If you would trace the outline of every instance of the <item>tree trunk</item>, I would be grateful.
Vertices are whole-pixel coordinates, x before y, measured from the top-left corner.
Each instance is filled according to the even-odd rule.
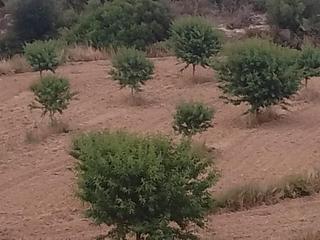
[[[305,88],[309,87],[308,86],[308,80],[310,79],[306,78],[305,79]]]
[[[196,65],[194,64],[192,65],[193,69],[193,79],[195,77]]]
[[[140,233],[136,233],[136,240],[142,240],[142,234]]]

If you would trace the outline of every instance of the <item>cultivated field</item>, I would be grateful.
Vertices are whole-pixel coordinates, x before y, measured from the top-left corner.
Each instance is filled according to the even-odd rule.
[[[76,180],[74,172],[75,161],[69,155],[70,143],[73,136],[82,131],[108,129],[126,129],[133,132],[154,133],[159,132],[174,136],[171,126],[173,112],[177,103],[183,100],[200,100],[217,109],[213,128],[200,136],[195,137],[196,141],[204,142],[216,151],[216,165],[222,176],[212,194],[217,194],[238,185],[254,182],[268,184],[282,177],[320,167],[320,160],[320,83],[317,79],[311,80],[308,91],[304,91],[290,102],[289,111],[275,109],[277,116],[266,116],[268,121],[257,127],[247,127],[247,117],[242,115],[247,107],[227,105],[219,98],[220,93],[213,71],[201,69],[197,74],[197,84],[191,80],[191,70],[181,74],[175,58],[155,59],[156,71],[154,79],[147,83],[139,97],[133,103],[128,89],[121,90],[109,77],[110,63],[106,61],[70,64],[59,68],[58,72],[70,78],[73,90],[79,92],[78,97],[62,117],[63,122],[67,124],[71,131],[67,133],[54,133],[46,128],[46,121],[37,129],[33,128],[35,121],[39,121],[40,113],[36,111],[30,112],[28,106],[34,97],[28,86],[38,78],[38,73],[29,73],[0,77],[0,240],[34,240],[45,239],[64,240],[68,239],[77,240],[95,239],[99,234],[105,233],[105,228],[96,226],[83,216],[84,205],[76,198]],[[257,240],[262,239],[273,239],[282,240],[291,239],[299,233],[320,228],[320,195],[301,199],[284,201],[277,205],[260,207],[247,211],[210,216],[207,228],[200,233],[203,239],[216,239],[220,240],[243,239]]]

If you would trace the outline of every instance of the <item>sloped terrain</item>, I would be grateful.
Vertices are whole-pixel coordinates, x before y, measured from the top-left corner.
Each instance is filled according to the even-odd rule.
[[[223,175],[213,192],[220,192],[237,185],[255,181],[267,184],[281,177],[319,167],[320,151],[320,130],[319,126],[320,112],[320,82],[316,79],[312,80],[308,91],[292,100],[288,111],[278,111],[278,118],[267,122],[256,128],[249,128],[246,123],[247,119],[242,115],[246,106],[236,107],[224,104],[221,100],[213,72],[202,69],[198,71],[197,84],[192,82],[189,70],[181,74],[174,58],[155,59],[156,73],[154,79],[145,85],[143,93],[132,102],[129,91],[122,90],[109,78],[110,63],[105,61],[71,64],[61,67],[58,72],[70,78],[73,89],[79,93],[78,99],[73,102],[61,119],[72,129],[70,133],[49,134],[38,143],[30,143],[26,140],[30,132],[45,131],[45,127],[34,129],[34,123],[40,119],[39,111],[30,112],[28,106],[33,97],[29,89],[30,84],[38,78],[37,73],[31,73],[0,77],[0,240],[31,240],[46,239],[63,240],[67,239],[82,240],[92,239],[105,232],[105,228],[96,226],[83,216],[84,205],[76,198],[76,179],[74,173],[74,161],[68,154],[71,137],[82,131],[105,129],[125,129],[136,132],[174,134],[171,129],[172,115],[176,104],[183,100],[201,100],[216,108],[215,127],[196,139],[217,150],[216,164]],[[289,239],[302,230],[320,228],[320,197],[316,197],[286,201],[273,206],[261,207],[248,211],[210,216],[207,229],[201,232],[202,239],[282,239]]]

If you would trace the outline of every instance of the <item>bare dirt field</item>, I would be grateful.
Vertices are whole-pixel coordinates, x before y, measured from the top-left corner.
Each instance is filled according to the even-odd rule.
[[[30,112],[28,106],[34,97],[29,89],[30,84],[37,79],[38,73],[30,73],[0,77],[0,240],[50,240],[82,240],[93,239],[106,231],[104,226],[97,227],[82,215],[84,207],[76,196],[76,180],[74,172],[75,161],[68,154],[71,137],[82,131],[108,129],[126,129],[137,132],[150,133],[158,132],[173,135],[171,128],[172,114],[176,104],[183,100],[200,100],[213,106],[217,110],[213,128],[195,139],[217,149],[216,165],[221,171],[222,176],[214,191],[219,192],[237,185],[255,181],[267,184],[281,177],[319,167],[320,163],[320,84],[319,79],[312,80],[308,91],[292,101],[288,111],[279,111],[279,118],[267,122],[255,128],[249,128],[246,124],[246,117],[242,116],[246,106],[237,107],[224,104],[219,97],[220,93],[212,71],[202,69],[198,71],[197,85],[190,80],[191,72],[179,73],[175,58],[164,58],[155,60],[156,72],[154,79],[147,83],[135,104],[132,103],[129,90],[121,89],[109,78],[110,63],[106,61],[70,64],[60,68],[58,72],[70,78],[73,90],[78,91],[78,99],[73,102],[61,119],[70,126],[70,133],[49,134],[37,144],[26,141],[28,135],[33,129],[34,122],[40,120],[40,112]],[[320,195],[315,197],[286,201],[273,206],[264,206],[248,211],[210,216],[207,228],[200,233],[202,239],[216,239],[220,240],[241,239],[259,240],[265,239],[288,240],[303,231],[320,229]]]

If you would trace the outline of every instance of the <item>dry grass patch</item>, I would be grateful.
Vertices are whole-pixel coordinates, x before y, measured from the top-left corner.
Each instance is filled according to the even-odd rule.
[[[318,230],[316,231],[312,231],[305,233],[305,232],[300,234],[300,235],[292,239],[293,240],[320,240],[320,231]]]
[[[2,59],[0,62],[0,73],[1,75],[5,75],[17,73],[21,73],[28,72],[32,71],[32,69],[30,65],[29,65],[27,61],[23,56],[19,55],[16,55],[9,59]]]
[[[41,125],[43,124],[34,125],[32,129],[27,130],[25,134],[25,142],[29,144],[37,144],[51,136],[56,134],[69,133],[71,130],[68,124],[62,121],[54,121],[52,124],[48,125]]]
[[[76,45],[77,46],[69,47],[66,51],[66,55],[67,61],[79,62],[80,61],[89,61],[104,60],[108,58],[109,54],[106,50],[96,49],[90,46],[86,46]]]
[[[21,55],[14,55],[9,61],[14,73],[20,73],[29,72],[33,71],[31,65],[27,62],[26,58]]]
[[[293,199],[312,195],[320,192],[320,171],[316,170],[304,175],[300,175],[290,176],[283,179],[276,183],[269,185],[249,184],[251,185],[240,186],[230,190],[221,195],[216,197],[216,202],[215,209],[218,209],[222,211],[238,211],[250,209],[250,208],[263,205],[270,205],[278,203],[282,200],[287,199]]]
[[[148,46],[147,45],[146,52],[147,57],[154,58],[164,57],[173,56],[174,54],[172,50],[170,49],[169,42],[167,41],[161,41],[163,42],[158,42]]]
[[[12,70],[10,62],[8,60],[4,60],[4,59],[0,61],[0,73],[1,75],[5,75],[12,74],[13,72],[13,70]]]

